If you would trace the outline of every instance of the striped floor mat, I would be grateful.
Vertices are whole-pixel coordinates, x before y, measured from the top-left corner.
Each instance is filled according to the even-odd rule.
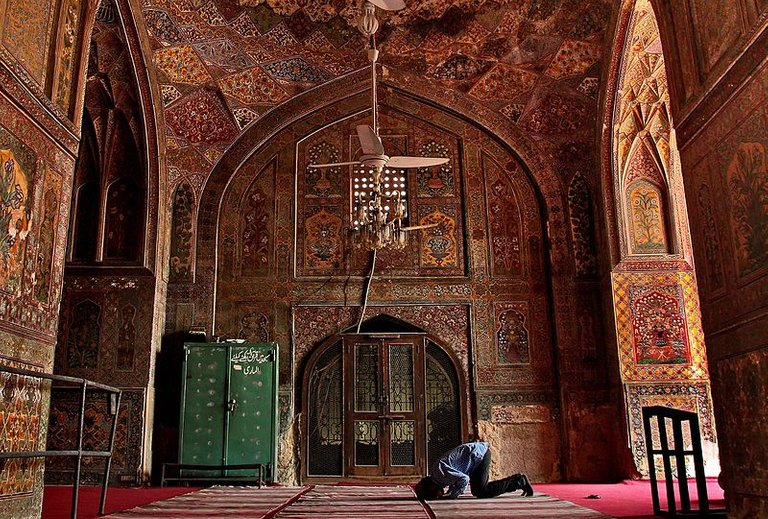
[[[311,491],[304,494],[296,501],[276,515],[276,519],[300,519],[309,517],[337,519],[428,519],[428,515],[409,486],[353,486],[317,485]]]
[[[540,519],[608,519],[604,514],[543,494],[525,498],[516,494],[507,494],[491,499],[475,499],[468,492],[459,499],[431,501],[425,505],[417,500],[411,488],[405,485],[387,486],[319,485],[312,487],[213,487],[106,516],[111,519],[174,519],[189,518],[206,519],[231,518],[306,519],[310,518],[327,519],[496,519],[517,518]]]
[[[309,489],[311,487],[233,487],[217,486],[124,511],[104,516],[113,519],[127,519],[146,518],[159,519],[182,518],[251,518],[258,519],[273,513]]]
[[[429,505],[437,519],[453,519],[460,518],[483,519],[522,518],[551,519],[555,518],[594,519],[605,519],[609,517],[599,512],[544,494],[536,493],[531,497],[523,497],[518,493],[506,494],[490,499],[477,499],[467,493],[456,500],[446,500],[430,501]]]

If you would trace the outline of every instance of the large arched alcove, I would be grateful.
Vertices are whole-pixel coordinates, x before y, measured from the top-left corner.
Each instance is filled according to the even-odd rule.
[[[581,477],[600,472],[615,458],[603,454],[598,465],[592,459],[596,450],[605,451],[605,434],[593,437],[595,423],[607,424],[610,451],[618,434],[611,400],[603,396],[586,401],[572,388],[591,391],[609,384],[599,322],[573,317],[577,301],[591,301],[578,311],[589,312],[598,304],[590,281],[576,293],[572,275],[576,269],[570,234],[566,231],[563,186],[536,145],[513,127],[471,103],[455,98],[444,100],[434,88],[424,85],[425,97],[417,97],[385,81],[379,94],[384,139],[401,139],[408,153],[449,148],[454,190],[441,199],[414,201],[413,215],[439,207],[451,219],[456,253],[449,266],[427,264],[417,235],[404,253],[383,252],[390,257],[379,265],[386,276],[371,285],[371,306],[419,325],[444,338],[467,372],[472,389],[469,411],[475,425],[506,453],[500,461],[508,466],[524,464],[537,479],[560,479],[573,469]],[[203,188],[196,223],[194,283],[183,289],[185,299],[195,301],[195,321],[220,336],[269,338],[281,344],[281,404],[283,435],[281,479],[294,477],[294,394],[297,361],[321,339],[357,321],[368,260],[365,254],[348,247],[345,179],[335,208],[333,197],[311,192],[319,186],[327,192],[339,180],[307,171],[312,155],[354,154],[354,125],[367,120],[370,101],[368,78],[361,71],[293,99],[258,120],[221,158]],[[339,254],[308,261],[307,237],[325,224],[333,239],[321,247]],[[590,223],[571,216],[570,229],[585,240],[579,251],[589,250]],[[588,186],[581,185],[574,209],[593,207]],[[587,448],[571,449],[570,445],[587,443]],[[426,183],[439,174],[426,172]],[[412,188],[420,192],[416,173]],[[576,332],[576,322],[589,328]]]
[[[615,324],[626,421],[628,425],[627,447],[633,458],[633,470],[648,476],[649,468],[641,416],[643,406],[661,405],[698,413],[707,475],[718,475],[719,467],[707,358],[703,337],[698,288],[694,267],[683,184],[672,109],[675,92],[668,84],[665,42],[651,0],[627,0],[622,2],[613,42],[613,58],[607,81],[602,142],[602,177],[612,258],[612,280]]]

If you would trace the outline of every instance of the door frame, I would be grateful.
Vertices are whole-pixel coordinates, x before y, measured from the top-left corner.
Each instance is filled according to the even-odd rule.
[[[309,475],[308,429],[310,396],[309,392],[311,375],[318,361],[327,350],[342,342],[342,359],[345,359],[343,341],[345,336],[352,335],[374,339],[382,338],[395,339],[410,335],[422,335],[424,340],[424,360],[426,364],[426,341],[431,342],[446,354],[452,365],[458,386],[460,417],[460,429],[463,442],[472,435],[470,416],[476,416],[475,403],[468,393],[468,380],[471,376],[455,353],[439,338],[425,330],[416,332],[411,328],[406,331],[378,332],[368,332],[356,333],[343,331],[328,337],[305,355],[298,365],[300,375],[295,378],[296,409],[301,410],[299,421],[299,478],[301,483],[369,482],[373,480],[383,482],[412,481],[414,476],[395,476],[373,477],[353,476],[347,473],[346,468],[347,460],[343,460],[341,475],[327,476]],[[341,451],[346,453],[346,444]],[[413,327],[413,325],[403,322],[408,326]],[[425,439],[423,449],[427,446]],[[471,365],[470,359],[467,366]],[[346,402],[341,403],[346,407]],[[424,456],[426,460],[426,450]]]
[[[345,434],[345,439],[353,439],[355,424],[357,420],[378,422],[378,465],[356,465],[355,446],[352,442],[346,443],[344,448],[345,474],[352,477],[385,477],[396,476],[413,477],[426,471],[426,418],[424,404],[425,378],[425,361],[426,339],[423,333],[394,337],[375,337],[371,335],[345,336],[343,342],[343,357],[345,365],[343,371]],[[410,411],[392,411],[390,397],[390,348],[397,345],[408,345],[412,347],[412,372],[413,406]],[[356,348],[361,345],[372,345],[377,347],[377,390],[375,411],[364,411],[355,409],[356,382],[357,366]],[[414,421],[414,463],[410,465],[393,465],[390,451],[392,423],[399,420],[404,421],[410,420]]]

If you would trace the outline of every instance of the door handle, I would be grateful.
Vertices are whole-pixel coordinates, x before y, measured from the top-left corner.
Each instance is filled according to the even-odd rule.
[[[227,402],[227,411],[230,412],[235,412],[235,411],[237,407],[237,401],[236,399],[232,399]]]
[[[406,419],[406,416],[402,415],[382,415],[381,417],[388,420],[402,420]]]

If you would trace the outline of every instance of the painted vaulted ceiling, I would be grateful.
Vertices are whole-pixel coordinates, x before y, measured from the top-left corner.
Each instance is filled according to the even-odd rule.
[[[160,81],[169,148],[168,156],[172,185],[184,177],[198,190],[218,158],[246,127],[257,122],[264,113],[300,93],[367,65],[365,41],[355,27],[360,12],[361,0],[237,0],[144,0],[142,8],[152,47],[152,58]],[[451,90],[502,115],[532,137],[553,157],[555,164],[584,170],[591,164],[604,33],[611,14],[611,0],[410,0],[406,9],[397,13],[377,12],[382,25],[378,35],[382,65],[398,72],[427,80],[439,88]]]

